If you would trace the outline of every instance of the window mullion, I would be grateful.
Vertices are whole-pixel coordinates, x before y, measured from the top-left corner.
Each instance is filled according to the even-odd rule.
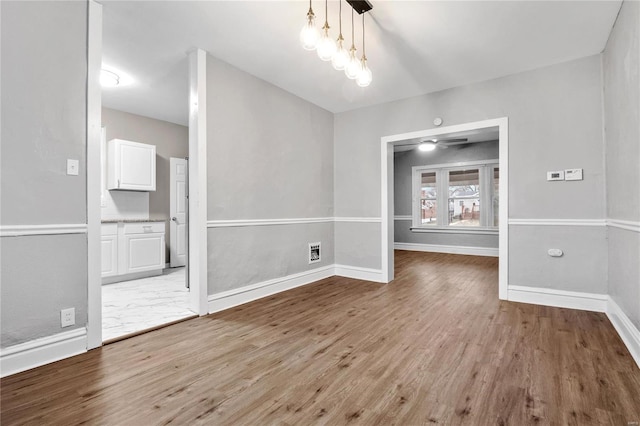
[[[421,175],[421,171],[415,169],[412,179],[412,222],[414,227],[421,225],[419,219],[420,199],[420,188],[419,179]]]
[[[480,225],[483,227],[488,227],[489,223],[488,219],[489,219],[491,211],[490,198],[490,190],[488,174],[488,166],[484,165],[486,166],[482,166],[480,173],[480,189],[481,203],[480,214],[481,220]]]
[[[449,224],[448,212],[449,200],[448,187],[449,183],[448,174],[448,170],[444,169],[439,170],[439,177],[440,181],[438,197],[438,205],[440,206],[438,210],[439,217],[438,219],[440,226],[448,226]]]

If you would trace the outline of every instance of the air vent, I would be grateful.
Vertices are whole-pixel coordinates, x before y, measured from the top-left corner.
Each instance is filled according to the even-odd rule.
[[[317,263],[321,261],[321,244],[320,242],[316,242],[314,243],[309,243],[309,264]]]

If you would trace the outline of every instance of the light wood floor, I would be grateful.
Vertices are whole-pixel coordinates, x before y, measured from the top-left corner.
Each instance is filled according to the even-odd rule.
[[[396,258],[397,279],[388,285],[335,277],[210,316],[198,318],[112,344],[69,359],[5,378],[1,384],[1,424],[117,425],[188,424],[226,425],[315,424],[414,425],[429,424],[516,425],[539,424],[576,425],[599,424],[624,425],[640,421],[640,372],[604,314],[497,301],[497,259],[492,258],[397,251]]]

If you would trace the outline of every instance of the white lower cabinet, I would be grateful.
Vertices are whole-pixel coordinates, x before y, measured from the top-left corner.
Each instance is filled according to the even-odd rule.
[[[135,224],[124,224],[124,242],[123,273],[134,273],[155,270],[164,268],[165,264],[165,246],[164,223],[159,222],[155,223]]]
[[[159,273],[165,266],[165,222],[124,223],[117,223],[102,224],[102,278],[135,274],[136,278],[141,277],[148,273],[152,275]]]

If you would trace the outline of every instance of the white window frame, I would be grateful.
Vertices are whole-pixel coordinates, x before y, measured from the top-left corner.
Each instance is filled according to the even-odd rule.
[[[499,159],[490,159],[464,162],[416,166],[412,167],[412,224],[411,231],[418,232],[456,233],[475,234],[498,234],[498,226],[493,226],[493,194],[494,190],[493,173],[494,169],[499,167]],[[457,227],[449,225],[449,172],[469,169],[474,168],[479,169],[480,201],[480,215],[481,225],[477,227]],[[421,177],[424,172],[436,172],[437,202],[437,225],[427,225],[421,223]]]

